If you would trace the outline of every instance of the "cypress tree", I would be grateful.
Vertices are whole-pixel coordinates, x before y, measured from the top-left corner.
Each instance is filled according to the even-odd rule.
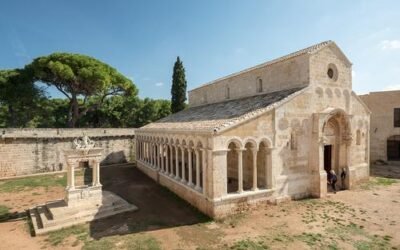
[[[187,83],[185,77],[185,70],[182,62],[178,56],[173,69],[172,83],[171,92],[171,109],[172,113],[175,113],[185,109],[186,93]]]

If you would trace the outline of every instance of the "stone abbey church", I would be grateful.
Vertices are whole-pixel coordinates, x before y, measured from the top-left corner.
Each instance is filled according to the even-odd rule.
[[[370,111],[352,90],[352,64],[336,44],[332,41],[327,41],[216,80],[189,91],[189,108],[138,129],[136,133],[137,142],[136,147],[138,168],[160,184],[166,187],[211,217],[221,217],[266,202],[276,203],[288,199],[298,199],[308,197],[325,197],[329,191],[327,184],[327,173],[331,169],[340,174],[343,168],[347,170],[347,176],[343,184],[339,179],[338,186],[350,189],[358,182],[369,177],[369,143]]]

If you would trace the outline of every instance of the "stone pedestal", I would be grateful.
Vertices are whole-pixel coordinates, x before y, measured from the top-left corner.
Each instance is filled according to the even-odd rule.
[[[101,204],[102,200],[102,187],[100,186],[91,186],[87,187],[83,187],[79,188],[80,187],[70,190],[66,190],[64,200],[69,207],[72,207],[79,206],[84,203],[96,203]]]

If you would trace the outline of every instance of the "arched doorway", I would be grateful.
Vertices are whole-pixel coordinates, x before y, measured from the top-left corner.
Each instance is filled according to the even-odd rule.
[[[390,161],[400,161],[400,135],[394,135],[387,138],[387,160]]]
[[[328,191],[327,179],[329,170],[334,170],[337,176],[340,176],[342,169],[346,169],[347,173],[347,177],[342,184],[340,178],[338,178],[337,189],[342,188],[347,189],[349,186],[349,182],[350,174],[348,170],[348,157],[352,139],[349,116],[341,109],[337,109],[329,108],[322,113],[318,114],[319,122],[319,136],[314,138],[318,139],[312,147],[318,152],[318,157],[313,159],[317,159],[316,166],[318,166],[318,171],[314,172],[317,179],[314,183],[318,185],[313,187],[313,195],[317,197],[324,197]]]
[[[339,142],[340,134],[340,128],[337,120],[335,116],[333,116],[327,122],[323,129],[324,143],[324,170],[328,173],[333,170],[338,173],[340,154],[339,156],[340,140]]]

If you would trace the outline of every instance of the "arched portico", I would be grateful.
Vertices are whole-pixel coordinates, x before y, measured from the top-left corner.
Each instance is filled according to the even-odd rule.
[[[226,152],[226,168],[227,182],[226,193],[228,194],[245,192],[250,194],[253,191],[272,189],[273,185],[273,179],[271,155],[272,144],[268,138],[256,140],[250,138],[242,140],[236,137],[229,140],[228,141]]]

